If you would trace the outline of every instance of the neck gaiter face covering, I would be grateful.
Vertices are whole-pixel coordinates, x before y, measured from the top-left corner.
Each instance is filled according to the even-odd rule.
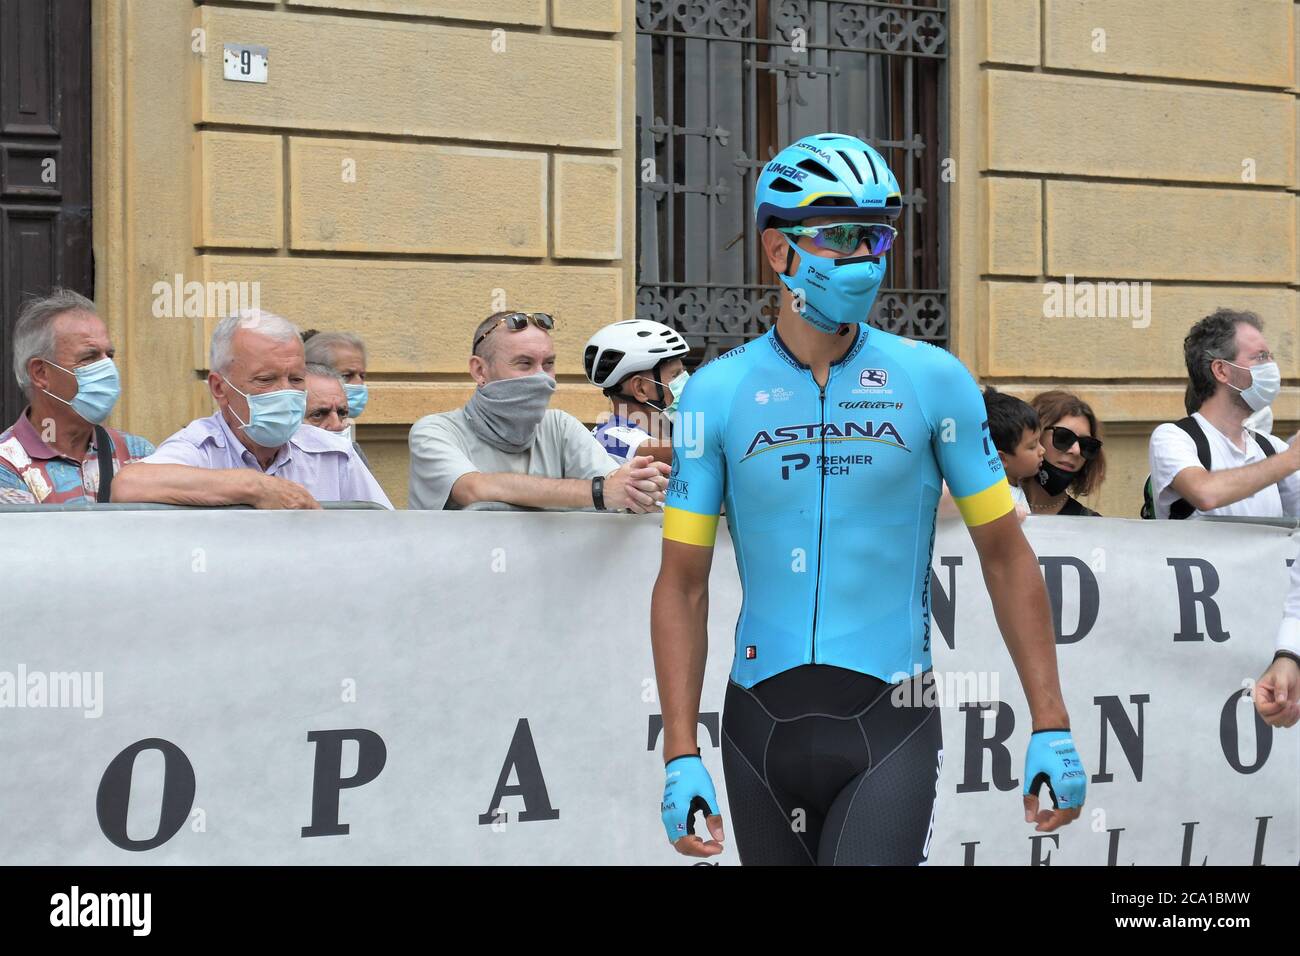
[[[557,383],[545,372],[531,375],[492,381],[477,389],[465,407],[467,421],[471,429],[482,441],[504,452],[515,453],[527,450],[533,443],[537,427],[545,413]]]

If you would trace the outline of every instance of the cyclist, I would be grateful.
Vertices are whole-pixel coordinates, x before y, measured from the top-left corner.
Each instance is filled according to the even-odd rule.
[[[865,321],[883,276],[902,201],[897,181],[878,152],[856,137],[825,133],[803,138],[780,152],[757,177],[754,216],[763,254],[783,284],[774,328],[696,371],[683,393],[665,512],[662,561],[652,600],[652,639],[663,717],[666,784],[661,813],[670,842],[686,856],[722,853],[723,828],[716,793],[696,747],[696,726],[707,651],[707,586],[718,517],[724,502],[744,593],[722,723],[722,763],[742,864],[918,864],[927,859],[943,745],[931,686],[929,585],[937,503],[945,479],[977,547],[995,613],[1028,699],[1033,723],[1023,786],[1025,820],[1048,832],[1078,818],[1087,781],[1074,746],[1059,685],[1048,599],[1035,556],[1022,535],[997,450],[990,439],[982,394],[959,361],[942,349],[869,328]],[[703,811],[712,840],[694,834],[695,810]],[[1046,781],[1055,809],[1038,809],[1038,794]]]
[[[583,365],[589,381],[602,390],[613,406],[610,417],[595,427],[592,433],[612,458],[625,462],[637,456],[648,455],[667,464],[672,461],[671,422],[689,375],[684,369],[683,358],[690,348],[680,334],[666,325],[647,319],[629,319],[607,325],[595,333],[584,348]]]

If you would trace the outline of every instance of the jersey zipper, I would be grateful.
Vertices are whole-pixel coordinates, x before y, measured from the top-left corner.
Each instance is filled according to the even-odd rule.
[[[814,617],[811,642],[811,662],[816,664],[816,640],[820,600],[820,582],[822,567],[822,552],[824,517],[825,477],[825,405],[826,385],[819,385],[820,395],[820,463],[819,467],[820,483],[818,521],[817,567],[814,594]],[[830,370],[828,370],[827,385],[830,380]]]

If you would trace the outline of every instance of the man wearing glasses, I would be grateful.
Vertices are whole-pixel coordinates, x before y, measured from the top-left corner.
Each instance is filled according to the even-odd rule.
[[[652,600],[651,632],[664,727],[665,789],[660,811],[668,838],[684,856],[722,853],[723,827],[717,796],[697,745],[696,730],[707,652],[708,577],[723,500],[745,594],[722,721],[722,764],[742,863],[918,865],[928,857],[942,752],[939,714],[933,705],[928,594],[937,505],[945,479],[973,537],[999,624],[1026,692],[1032,725],[1023,780],[1023,818],[1045,833],[1078,818],[1087,778],[1073,743],[1059,683],[1049,603],[1036,558],[1021,532],[1002,464],[990,437],[983,396],[959,360],[941,349],[871,328],[865,322],[883,278],[901,204],[899,185],[880,154],[855,136],[825,134],[806,137],[783,150],[757,176],[754,223],[764,259],[782,282],[779,317],[771,331],[698,369],[682,393],[682,415],[701,424],[691,448],[674,433],[673,472],[665,507],[662,561]],[[695,811],[703,812],[711,840],[694,833]],[[1044,782],[1055,809],[1038,808]]]
[[[1150,491],[1156,518],[1183,518],[1207,515],[1254,517],[1300,516],[1300,440],[1288,444],[1268,433],[1247,430],[1246,418],[1269,407],[1281,389],[1281,373],[1263,335],[1261,319],[1253,313],[1220,309],[1193,325],[1183,343],[1189,382],[1185,401],[1188,418],[1159,425],[1150,440]]]
[[[547,313],[498,312],[481,322],[473,335],[469,370],[476,387],[467,405],[449,412],[429,415],[416,422],[408,436],[411,454],[409,500],[411,509],[457,510],[489,502],[527,509],[578,510],[627,510],[642,514],[660,508],[669,468],[645,455],[623,464],[613,459],[575,416],[548,406],[555,389],[555,352],[550,333],[556,323]]]

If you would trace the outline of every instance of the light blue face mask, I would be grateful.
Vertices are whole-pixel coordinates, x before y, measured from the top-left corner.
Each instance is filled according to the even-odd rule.
[[[244,393],[223,376],[223,380],[234,390],[246,398],[249,406],[250,422],[245,422],[230,408],[249,438],[261,447],[274,448],[285,444],[303,423],[306,407],[306,391],[292,388],[254,394]]]
[[[77,393],[70,402],[42,388],[45,394],[72,407],[83,419],[93,424],[99,424],[106,420],[120,395],[120,377],[113,360],[107,357],[71,371],[45,359],[49,365],[76,376],[78,385]]]
[[[782,235],[799,256],[799,267],[793,277],[780,273],[779,278],[796,297],[796,306],[801,293],[804,305],[801,316],[818,330],[828,334],[835,334],[841,325],[866,321],[875,297],[885,274],[885,256],[860,256],[836,258],[819,256],[799,247],[788,235]]]
[[[344,388],[349,408],[349,417],[356,419],[362,414],[368,402],[368,389],[365,383],[355,384],[345,384]]]
[[[680,399],[690,375],[684,370],[668,383],[663,383],[649,376],[645,377],[668,390],[672,397],[672,401],[661,410],[671,423],[675,423],[677,411]]]

